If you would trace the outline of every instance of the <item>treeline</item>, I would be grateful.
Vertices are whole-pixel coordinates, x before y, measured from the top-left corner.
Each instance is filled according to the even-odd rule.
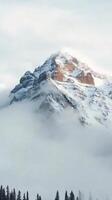
[[[24,193],[22,197],[21,192],[22,191],[18,191],[17,194],[15,189],[11,190],[9,190],[9,186],[8,185],[5,189],[2,185],[0,188],[0,200],[29,200],[29,195],[28,191],[25,195]]]
[[[66,190],[65,195],[65,196],[64,200],[82,200],[83,199],[82,196],[83,196],[81,192],[79,190],[79,192],[78,196],[75,196],[72,190],[68,196],[68,192]],[[56,194],[55,200],[60,200],[59,194],[58,190]]]
[[[15,189],[11,190],[10,190],[8,185],[5,189],[2,185],[0,188],[0,200],[30,200],[29,197],[29,192],[27,191],[26,193],[22,194],[21,195],[21,191],[16,192],[16,190]],[[64,200],[83,200],[83,197],[81,192],[79,191],[78,197],[77,195],[76,197],[72,191],[71,191],[69,195],[67,191],[66,190]],[[59,191],[57,191],[54,200],[60,200]],[[37,194],[35,199],[33,200],[42,200],[41,196],[38,194]],[[91,200],[91,199],[92,198],[88,199]]]

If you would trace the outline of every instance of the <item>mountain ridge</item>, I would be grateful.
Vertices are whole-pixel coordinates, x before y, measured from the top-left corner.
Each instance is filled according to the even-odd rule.
[[[112,78],[96,72],[80,61],[72,55],[67,52],[61,51],[57,53],[50,56],[44,63],[44,64],[35,68],[34,72],[27,71],[20,79],[19,84],[15,86],[15,88],[11,91],[10,96],[10,101],[11,103],[23,100],[28,100],[35,102],[38,108],[37,110],[43,110],[45,114],[45,112],[60,112],[67,108],[67,107],[71,107],[74,111],[78,118],[82,124],[90,124],[95,121],[101,124],[112,121]]]

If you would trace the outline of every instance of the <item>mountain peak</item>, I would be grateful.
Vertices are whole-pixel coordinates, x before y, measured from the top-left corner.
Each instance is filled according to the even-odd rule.
[[[92,73],[92,72],[88,66],[83,63],[82,63],[75,57],[67,51],[63,50],[62,50],[50,57],[49,61],[51,61],[52,60],[55,64],[56,69],[55,67],[54,79],[56,79],[58,81],[66,81],[66,77],[72,76],[78,80],[80,82],[84,84],[89,84],[93,85],[95,84],[94,79]]]
[[[11,102],[16,102],[24,99],[28,100],[35,102],[38,109],[36,110],[51,111],[49,112],[56,111],[60,112],[70,106],[74,110],[78,117],[80,121],[84,124],[94,120],[103,124],[105,121],[112,120],[112,79],[108,79],[104,76],[100,74],[95,72],[85,64],[81,62],[71,54],[64,50],[50,56],[44,63],[44,64],[35,68],[34,72],[27,71],[20,79],[19,84],[15,86],[15,87],[11,92],[10,96]]]

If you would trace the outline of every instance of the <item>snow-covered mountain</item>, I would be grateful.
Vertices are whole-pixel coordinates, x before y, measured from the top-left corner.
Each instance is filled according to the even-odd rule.
[[[33,72],[27,71],[21,78],[18,85],[11,91],[10,95],[10,99],[11,103],[20,101],[25,100],[32,101],[36,104],[36,108],[40,111],[47,112],[61,112],[69,107],[72,108],[77,117],[82,124],[87,124],[96,122],[104,124],[112,122],[112,76],[108,77],[102,74],[96,72],[85,64],[81,62],[76,58],[67,52],[62,51],[53,55],[48,59],[47,59],[43,65],[37,67]]]

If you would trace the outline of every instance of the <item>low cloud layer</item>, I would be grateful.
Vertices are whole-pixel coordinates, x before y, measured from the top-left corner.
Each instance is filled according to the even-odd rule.
[[[30,191],[31,197],[38,192],[45,198],[53,199],[57,189],[59,189],[62,198],[65,190],[73,190],[77,193],[79,189],[84,192],[86,198],[91,190],[94,197],[99,197],[99,199],[104,199],[109,196],[112,196],[112,192],[111,188],[112,182],[112,142],[111,127],[109,131],[103,127],[84,127],[79,124],[72,110],[67,110],[59,116],[51,116],[47,119],[35,111],[35,106],[27,102],[22,103],[17,103],[0,110],[0,158],[1,162],[0,167],[0,179],[2,184],[5,185],[9,184],[11,186],[24,191],[27,189]],[[0,103],[2,105],[2,100],[1,98]]]

